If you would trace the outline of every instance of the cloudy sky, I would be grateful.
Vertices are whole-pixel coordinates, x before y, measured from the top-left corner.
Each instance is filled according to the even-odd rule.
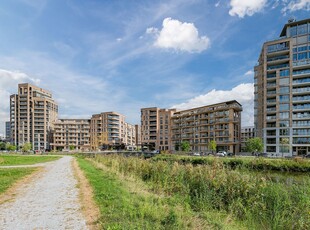
[[[256,63],[263,43],[278,37],[283,26],[289,18],[294,17],[299,20],[309,17],[310,0],[183,0],[113,0],[1,0],[0,8],[0,133],[4,134],[4,122],[9,119],[9,95],[17,92],[17,83],[29,82],[51,91],[60,108],[59,118],[88,118],[93,114],[108,111],[115,111],[125,114],[127,122],[134,124],[140,122],[140,108],[155,106],[163,108],[175,108],[184,109],[216,103],[227,100],[238,100],[243,106],[244,110],[242,120],[243,125],[253,125],[253,67]]]

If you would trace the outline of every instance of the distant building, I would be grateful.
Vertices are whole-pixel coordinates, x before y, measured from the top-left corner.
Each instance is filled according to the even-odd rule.
[[[190,142],[191,151],[206,152],[212,151],[209,148],[210,141],[214,140],[217,145],[217,151],[222,150],[228,152],[236,153],[240,152],[241,136],[241,116],[242,106],[238,102],[234,100],[206,106],[175,112],[172,117],[172,144],[171,148],[174,150],[180,150],[180,144],[184,141]]]
[[[28,141],[32,144],[33,150],[43,150],[50,149],[51,136],[51,132],[53,124],[57,119],[58,111],[58,104],[53,100],[52,95],[49,91],[27,83],[18,84],[18,94],[10,95],[10,112],[11,134],[11,140],[18,148]]]
[[[80,151],[90,151],[90,119],[60,119],[54,122],[52,134],[53,138],[53,142],[51,144],[52,150],[63,151],[67,151],[71,150]]]
[[[125,116],[119,113],[115,112],[102,112],[104,113],[96,114],[92,115],[90,123],[90,139],[91,149],[94,150],[110,148],[112,147],[115,148],[130,146],[136,146],[136,136],[135,138],[136,133],[135,126],[125,122]]]
[[[248,139],[250,139],[255,137],[255,131],[254,126],[243,126],[245,127],[241,127],[241,150],[242,152],[246,152],[246,141],[247,143]]]
[[[143,148],[150,150],[171,150],[171,119],[172,115],[176,112],[176,109],[162,109],[155,107],[148,108],[141,108],[141,144]]]
[[[208,145],[211,140],[216,141],[218,150],[224,150],[228,152],[238,153],[240,151],[241,137],[241,116],[242,106],[236,101],[229,101],[212,105],[180,111],[176,111],[176,109],[160,109],[156,107],[146,108],[141,108],[141,141],[143,146],[151,150],[169,150],[171,151],[180,150],[180,146],[183,141],[189,141],[192,151],[210,151]]]
[[[11,125],[10,121],[6,121],[8,122],[5,122],[5,140],[9,142],[11,141]]]
[[[261,52],[259,56],[258,65],[254,67],[254,84],[255,88],[254,107],[255,128],[257,137],[263,138],[264,146],[264,152],[272,154],[276,156],[293,156],[310,154],[310,19],[306,19],[300,21],[290,20],[283,28],[278,39],[264,43]]]

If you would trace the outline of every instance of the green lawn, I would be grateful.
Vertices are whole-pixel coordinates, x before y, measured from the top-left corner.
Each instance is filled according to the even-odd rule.
[[[36,170],[36,168],[8,168],[6,169],[0,169],[0,194],[1,194],[7,190],[13,183],[22,178],[25,176],[30,174]]]
[[[60,158],[59,156],[40,156],[34,155],[28,156],[30,155],[25,156],[17,155],[0,155],[0,166],[19,165],[29,165],[33,164],[46,162],[56,160]]]

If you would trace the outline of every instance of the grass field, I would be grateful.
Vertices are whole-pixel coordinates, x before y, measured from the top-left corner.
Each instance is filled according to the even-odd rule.
[[[42,163],[59,159],[61,157],[57,156],[49,156],[27,155],[0,155],[0,166],[19,165],[29,165],[38,163]]]
[[[100,169],[96,168],[93,174],[97,178],[95,182],[91,182],[92,186],[98,186],[96,194],[98,204],[103,206],[102,212],[112,216],[111,220],[102,219],[103,223],[110,222],[115,224],[114,229],[120,229],[127,225],[133,228],[158,229],[200,229],[196,226],[192,226],[187,223],[202,223],[201,229],[224,229],[310,229],[310,182],[308,173],[301,174],[298,180],[279,180],[271,179],[273,174],[263,169],[256,173],[246,167],[238,167],[234,169],[228,166],[220,159],[215,159],[212,164],[201,164],[181,163],[177,161],[155,160],[151,159],[147,160],[132,157],[110,156],[100,156],[90,160],[92,164],[88,163],[89,170],[96,165],[105,165]],[[163,199],[142,199],[140,193],[133,193],[124,186],[124,178],[131,178],[135,181],[140,181],[143,187],[155,197],[163,197]],[[142,216],[147,218],[140,222],[135,219]],[[166,226],[164,219],[169,220],[172,225]],[[149,211],[144,211],[144,206],[151,207]],[[124,219],[123,225],[117,222]],[[112,219],[115,213],[117,219]],[[141,225],[134,225],[137,221]],[[114,182],[109,185],[109,180]],[[147,225],[142,221],[147,221]]]
[[[5,169],[0,169],[0,194],[4,193],[8,188],[18,180],[24,177],[25,176],[30,174],[36,170],[36,168],[7,168]]]
[[[229,216],[220,212],[215,212],[211,211],[207,213],[200,213],[193,211],[191,207],[185,203],[179,196],[174,196],[163,193],[152,192],[147,185],[140,180],[135,179],[131,176],[127,177],[99,163],[92,160],[78,159],[79,165],[84,172],[94,190],[95,199],[100,209],[101,214],[100,221],[102,229],[218,229],[242,229],[242,227],[229,218]]]

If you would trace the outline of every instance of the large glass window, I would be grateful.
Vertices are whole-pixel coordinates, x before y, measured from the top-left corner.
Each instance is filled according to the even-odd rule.
[[[289,127],[289,121],[287,120],[282,120],[284,121],[279,121],[279,126],[282,127]]]
[[[279,106],[279,110],[282,111],[290,110],[289,109],[289,104],[280,104]]]
[[[307,45],[305,46],[299,46],[298,48],[298,52],[306,51],[308,47]]]
[[[281,129],[279,130],[280,132],[280,136],[289,136],[289,129]]]
[[[287,78],[283,78],[279,79],[279,84],[282,85],[289,85],[289,80],[291,79]]]
[[[296,36],[297,34],[297,28],[298,27],[294,26],[290,28],[290,36]]]
[[[279,114],[279,118],[282,119],[288,119],[289,117],[289,112],[282,112],[280,113]]]
[[[280,89],[280,93],[283,94],[289,93],[289,87],[287,86],[281,86]]]
[[[301,52],[303,53],[298,53],[298,60],[303,60],[308,58],[308,53],[306,52]]]
[[[282,102],[289,102],[289,95],[280,95],[279,97],[279,101]]]
[[[290,72],[289,69],[284,69],[286,70],[280,70],[280,77],[282,77],[289,76]]]
[[[304,25],[298,25],[298,32],[297,30],[298,34],[298,35],[302,35],[307,33],[308,29],[307,31],[307,24],[302,24]]]

